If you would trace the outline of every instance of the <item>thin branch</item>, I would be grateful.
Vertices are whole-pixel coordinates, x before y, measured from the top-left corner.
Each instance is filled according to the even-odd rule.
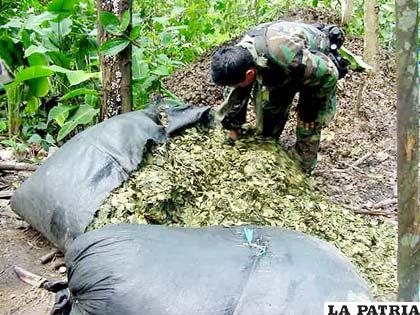
[[[0,199],[6,199],[10,198],[13,194],[14,192],[11,190],[7,190],[3,191],[0,191]]]
[[[365,161],[365,160],[371,156],[373,152],[368,152],[368,153],[364,155],[360,158],[350,165],[350,167],[354,168],[355,167],[359,165]]]
[[[3,170],[25,171],[36,171],[39,166],[35,164],[26,163],[16,162],[0,162],[0,171]]]
[[[358,209],[360,210],[353,210],[355,213],[360,214],[367,215],[380,216],[384,216],[388,217],[393,215],[393,213],[384,211],[380,211],[366,210],[362,210]]]
[[[389,198],[384,200],[383,200],[371,206],[370,208],[376,209],[381,208],[383,208],[390,205],[397,204],[398,200],[397,198]]]
[[[58,250],[53,250],[55,251],[50,252],[40,258],[40,262],[43,264],[45,264],[49,262],[55,258],[56,257],[62,257],[62,253]]]

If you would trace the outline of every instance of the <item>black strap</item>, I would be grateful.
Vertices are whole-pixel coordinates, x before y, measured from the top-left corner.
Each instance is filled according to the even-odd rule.
[[[62,289],[56,293],[55,299],[55,303],[53,307],[50,312],[50,315],[69,315],[71,311],[71,300],[67,289]]]

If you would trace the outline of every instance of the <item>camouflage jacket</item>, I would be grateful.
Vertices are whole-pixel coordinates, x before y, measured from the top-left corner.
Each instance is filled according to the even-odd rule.
[[[298,90],[304,86],[314,87],[322,94],[331,93],[331,89],[335,89],[338,73],[334,63],[325,54],[329,49],[329,40],[327,35],[312,25],[294,22],[273,22],[259,25],[248,32],[238,45],[247,49],[252,55],[257,66],[257,74],[256,79],[252,87],[232,89],[216,112],[216,119],[220,121],[236,106],[242,103],[250,94],[252,89],[253,101],[258,119],[262,99],[264,99],[264,89],[291,87]]]

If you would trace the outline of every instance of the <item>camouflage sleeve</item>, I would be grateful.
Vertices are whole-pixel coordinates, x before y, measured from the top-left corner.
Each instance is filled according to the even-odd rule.
[[[300,91],[300,95],[298,107],[299,117],[305,122],[313,122],[329,105],[331,100],[335,95],[335,90],[338,77],[338,72],[332,60],[320,51],[326,46],[321,35],[316,32],[311,32],[303,28],[299,24],[293,23],[286,23],[287,29],[283,29],[282,24],[271,26],[267,31],[267,46],[270,58],[278,65],[281,72],[279,76],[282,80],[290,78],[292,83],[299,87]]]
[[[269,28],[267,32],[267,46],[270,57],[282,69],[284,69],[284,73],[292,77],[292,79],[306,86],[316,86],[322,89],[330,90],[334,89],[338,76],[338,72],[333,62],[326,55],[319,51],[311,49],[307,40],[300,36],[298,32],[300,28],[296,29],[294,34],[288,34],[280,33],[275,29]],[[309,39],[317,37],[315,35],[308,36]],[[314,38],[312,41],[317,42]]]
[[[303,49],[302,54],[302,58],[301,62],[305,67],[305,71],[303,75],[303,84],[310,86],[316,86],[320,88],[322,94],[322,90],[326,90],[327,93],[335,88],[338,77],[338,72],[332,60],[322,53],[317,51],[311,51],[307,49]]]
[[[215,116],[216,122],[221,124],[224,128],[231,130],[239,129],[246,121],[247,106],[250,96],[252,85],[248,87],[244,88],[231,88],[227,87],[225,91],[226,97],[223,103],[216,109]]]
[[[316,120],[320,114],[327,110],[331,99],[335,97],[335,91],[338,78],[338,72],[332,60],[324,54],[320,52],[303,49],[302,62],[305,66],[305,70],[303,74],[302,81],[303,86],[301,92],[300,101],[298,105],[298,111],[301,119],[306,122],[310,122]]]

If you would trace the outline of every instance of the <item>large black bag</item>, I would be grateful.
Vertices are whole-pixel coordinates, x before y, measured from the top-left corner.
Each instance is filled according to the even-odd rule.
[[[56,305],[56,314],[123,315],[219,315],[225,314],[248,315],[313,315],[323,314],[323,303],[329,301],[367,301],[371,298],[366,284],[358,275],[347,259],[332,245],[302,233],[276,228],[231,227],[181,228],[161,226],[121,224],[110,226],[79,236],[68,249],[65,258],[68,269],[68,291],[60,292],[61,305]]]
[[[74,238],[85,232],[86,228],[91,222],[96,211],[110,193],[129,177],[130,173],[139,168],[147,144],[158,143],[163,143],[173,134],[193,124],[201,123],[208,125],[212,122],[212,114],[209,107],[198,107],[183,106],[171,107],[167,110],[168,124],[167,128],[163,127],[158,118],[158,106],[172,106],[171,101],[163,101],[147,110],[138,111],[116,116],[82,132],[63,145],[59,150],[45,161],[40,167],[14,194],[11,203],[12,210],[16,212],[60,249],[64,251]]]

